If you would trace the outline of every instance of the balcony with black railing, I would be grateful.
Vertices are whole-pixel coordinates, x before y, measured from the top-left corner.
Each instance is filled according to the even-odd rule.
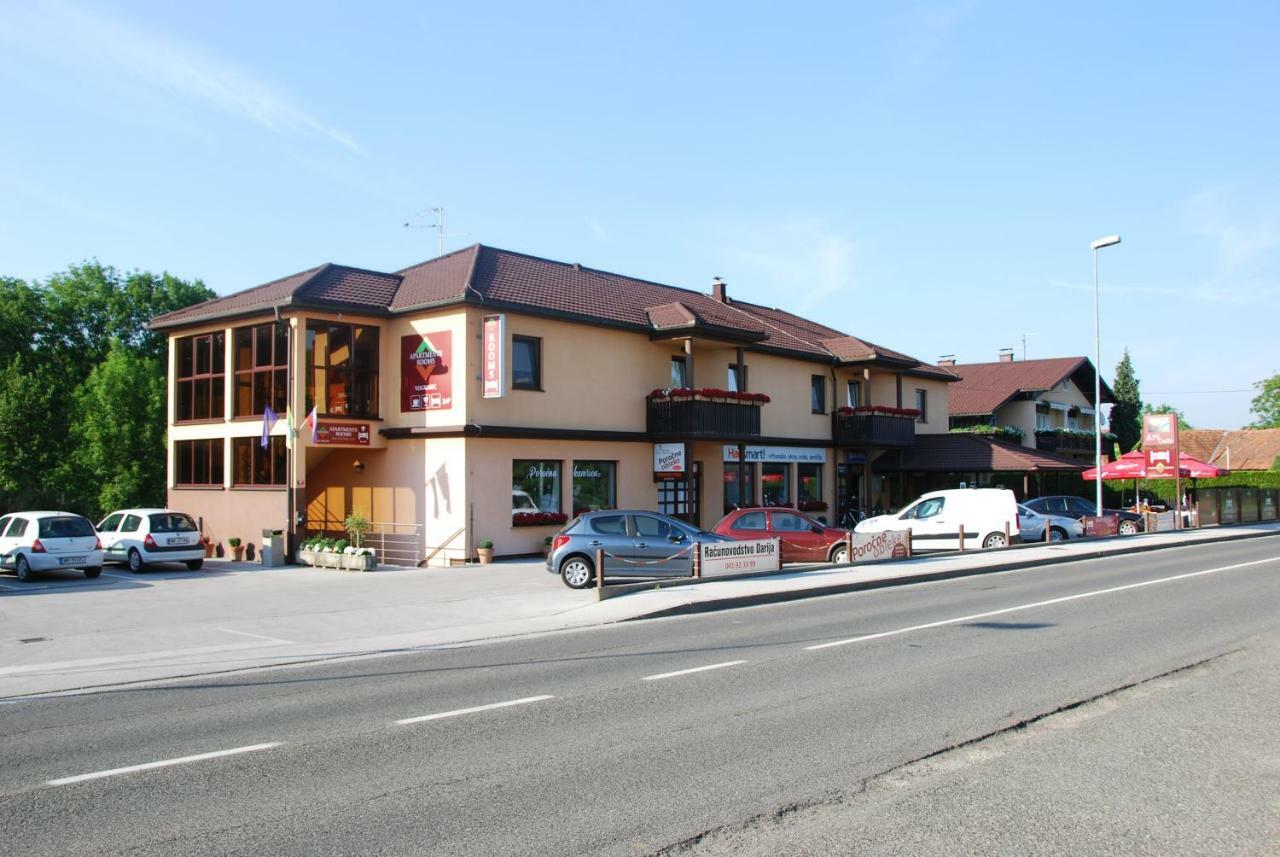
[[[846,408],[833,413],[833,445],[837,447],[909,447],[914,445],[916,420],[914,412],[905,411],[901,414],[851,411]]]
[[[646,431],[656,439],[701,439],[731,441],[737,440],[748,441],[759,438],[761,431],[760,408],[768,398],[758,395],[747,400],[707,396],[677,397],[656,397],[652,395],[647,399]],[[750,394],[736,394],[745,398]]]
[[[1041,451],[1064,454],[1094,453],[1095,440],[1092,432],[1062,431],[1047,430],[1036,432],[1036,448]],[[1104,450],[1109,448],[1106,434],[1103,440]]]

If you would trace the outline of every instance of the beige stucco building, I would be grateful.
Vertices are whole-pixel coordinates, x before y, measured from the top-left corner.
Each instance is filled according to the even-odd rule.
[[[720,282],[707,294],[478,245],[392,274],[328,265],[156,318],[151,325],[169,334],[169,506],[195,514],[212,540],[256,542],[262,529],[340,534],[346,515],[357,510],[375,523],[371,540],[391,563],[443,564],[465,560],[488,538],[499,555],[534,554],[564,520],[587,508],[653,508],[710,528],[732,504],[796,506],[833,521],[848,502],[880,490],[870,464],[887,450],[911,446],[917,433],[947,432],[952,373],[786,312],[734,300]],[[266,409],[281,416],[263,437]]]

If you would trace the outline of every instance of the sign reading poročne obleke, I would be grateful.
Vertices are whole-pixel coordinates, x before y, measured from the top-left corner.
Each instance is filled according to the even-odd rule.
[[[760,539],[729,542],[701,543],[700,548],[701,575],[705,577],[709,576],[752,572],[775,571],[781,569],[779,539]]]
[[[852,553],[849,561],[856,563],[887,559],[906,558],[910,557],[910,530],[886,531],[874,533],[852,533]]]

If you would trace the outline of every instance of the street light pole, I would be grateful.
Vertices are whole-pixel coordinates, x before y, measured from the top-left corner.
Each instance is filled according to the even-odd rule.
[[[1098,249],[1121,243],[1120,236],[1115,235],[1094,240],[1090,245],[1093,256],[1093,263],[1095,287],[1095,380],[1094,388],[1095,462],[1095,514],[1100,517],[1103,511],[1102,496],[1101,410],[1101,389],[1100,298],[1098,268]]]

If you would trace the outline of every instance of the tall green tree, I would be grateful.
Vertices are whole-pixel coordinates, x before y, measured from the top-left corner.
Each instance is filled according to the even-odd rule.
[[[1141,423],[1142,403],[1140,393],[1140,383],[1135,374],[1129,353],[1126,347],[1122,359],[1117,365],[1111,389],[1116,400],[1110,411],[1109,424],[1110,431],[1115,435],[1123,453],[1135,448],[1141,436]]]
[[[1255,382],[1254,387],[1260,392],[1253,399],[1251,405],[1251,412],[1258,418],[1248,427],[1253,428],[1280,428],[1280,372],[1268,378]]]
[[[1157,405],[1147,403],[1143,405],[1142,415],[1153,414],[1167,414],[1171,413],[1177,415],[1179,430],[1190,430],[1194,427],[1185,420],[1181,413],[1171,405],[1164,403]]]

